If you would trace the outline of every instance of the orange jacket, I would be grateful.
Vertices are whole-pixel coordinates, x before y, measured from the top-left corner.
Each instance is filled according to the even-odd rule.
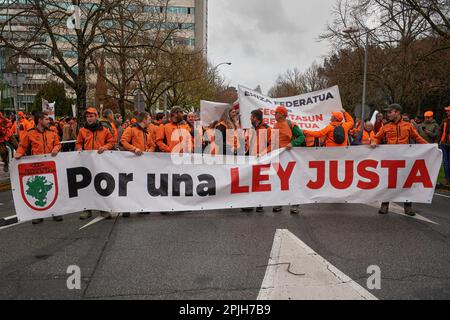
[[[261,123],[258,127],[254,128],[254,127],[246,131],[246,154],[253,156],[263,155],[271,151],[271,128],[267,124]]]
[[[444,120],[440,127],[440,138],[439,143],[442,144],[450,144],[450,126],[448,125],[450,121],[450,117],[446,119],[444,119]]]
[[[157,136],[156,143],[159,148],[162,152],[169,152],[175,151],[176,153],[183,152],[187,153],[192,152],[192,141],[190,133],[190,128],[188,124],[182,123],[176,124],[169,122],[161,127],[157,132]],[[176,150],[173,149],[177,146]]]
[[[319,142],[315,140],[317,139],[319,139],[307,134],[306,135],[304,131],[305,138],[305,141],[306,147],[313,147],[318,146]]]
[[[118,131],[116,126],[114,122],[109,122],[113,130],[113,133],[115,134],[113,134],[115,141],[118,141]]]
[[[158,135],[158,131],[161,130],[162,130],[163,124],[156,124],[152,123],[147,127],[147,131],[150,133],[151,137],[155,143]]]
[[[155,143],[151,136],[151,133],[147,131],[148,130],[143,128],[138,124],[136,123],[126,129],[122,135],[121,140],[122,145],[125,150],[134,152],[137,148],[144,152],[154,152],[156,144]]]
[[[103,147],[107,150],[111,150],[114,146],[115,142],[114,138],[109,129],[99,125],[97,130],[92,131],[86,128],[81,128],[79,131],[76,142],[76,151],[89,150],[97,150],[101,147]]]
[[[375,134],[373,130],[370,133],[365,130],[364,129],[363,134],[361,141],[361,144],[364,145],[368,145],[375,141]]]
[[[421,144],[427,144],[426,140],[420,136],[412,124],[401,119],[396,123],[390,122],[384,125],[380,130],[375,136],[376,143],[395,144],[409,144],[411,143],[410,139],[412,138],[416,143]]]
[[[354,125],[354,121],[350,114],[344,112],[345,122],[331,122],[328,126],[323,129],[318,131],[314,131],[304,130],[304,134],[317,138],[325,137],[325,147],[348,146],[348,132],[352,129]],[[334,142],[334,128],[339,125],[342,125],[345,133],[345,140],[342,144],[338,144]]]
[[[58,151],[62,148],[59,140],[59,136],[51,130],[47,128],[42,131],[35,127],[36,128],[29,129],[24,136],[24,138],[20,141],[19,146],[16,153],[21,156],[27,155],[27,152],[30,151],[32,155],[39,155],[52,153],[54,151]]]

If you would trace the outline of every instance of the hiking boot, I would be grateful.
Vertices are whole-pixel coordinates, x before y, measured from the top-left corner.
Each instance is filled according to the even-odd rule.
[[[241,208],[241,211],[244,212],[251,212],[255,209],[253,208]]]
[[[257,207],[256,210],[256,212],[263,212],[264,210],[264,208],[262,207]]]
[[[281,212],[282,210],[282,206],[274,206],[272,211],[275,212]]]
[[[412,203],[404,203],[404,213],[409,216],[415,216],[416,214],[414,210],[412,208]]]
[[[83,211],[80,215],[80,220],[83,220],[88,219],[92,217],[92,211],[90,210],[86,210],[88,211]]]
[[[125,218],[129,218],[130,217],[130,213],[128,212],[124,212],[126,213],[122,213],[122,217]]]
[[[101,216],[107,220],[111,219],[112,217],[110,213],[108,212],[101,212]]]
[[[299,205],[293,205],[292,207],[291,205],[290,212],[292,214],[299,214]]]
[[[32,222],[33,225],[43,223],[44,219],[42,218],[38,219],[33,219]]]
[[[387,214],[389,209],[389,203],[382,203],[380,208],[378,212],[380,214]]]
[[[52,219],[53,217],[53,221],[59,222],[63,221],[63,217],[61,216],[53,216]]]

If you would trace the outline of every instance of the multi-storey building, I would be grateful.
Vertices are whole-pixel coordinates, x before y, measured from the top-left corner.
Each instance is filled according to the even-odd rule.
[[[191,49],[202,50],[206,57],[207,45],[207,11],[208,5],[207,0],[169,0],[167,7],[158,6],[161,2],[151,0],[142,0],[139,9],[145,19],[145,14],[167,13],[168,20],[165,27],[181,29],[175,42],[181,44]],[[18,100],[19,110],[27,110],[34,101],[35,95],[46,82],[53,79],[57,81],[61,81],[53,76],[50,70],[28,58],[19,55],[15,60],[21,70],[27,74],[27,80],[19,92]],[[27,5],[28,0],[0,0],[0,26],[3,22],[3,32],[8,32],[11,37],[16,37],[33,31],[32,25],[36,25],[36,18],[31,15],[22,15],[11,20],[11,16]],[[57,37],[58,48],[62,51],[65,60],[76,73],[78,52],[69,43],[77,38],[72,31],[67,30],[65,34]],[[11,51],[2,46],[0,40],[0,69],[5,70],[7,61],[11,56]],[[12,103],[4,103],[11,100],[12,90],[3,87],[1,97],[3,101],[2,108],[7,110],[12,108]],[[88,79],[91,88],[95,86],[96,72],[91,67],[88,71]],[[53,53],[49,50],[36,49],[34,53],[50,60]],[[57,4],[64,9],[68,9],[72,2],[67,0],[49,1]],[[94,6],[101,0],[80,0],[81,5]],[[66,85],[67,92],[70,96],[75,93]],[[129,7],[126,10],[134,10],[137,8]],[[65,21],[61,21],[64,29]],[[152,22],[147,25],[151,28]]]

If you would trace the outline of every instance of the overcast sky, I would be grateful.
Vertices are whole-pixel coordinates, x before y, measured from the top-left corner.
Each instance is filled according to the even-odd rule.
[[[219,67],[221,74],[225,76],[231,86],[243,85],[252,88],[261,85],[262,90],[265,94],[275,82],[278,75],[285,72],[289,68],[297,67],[302,71],[308,68],[315,60],[320,61],[322,56],[329,52],[328,42],[318,42],[318,35],[325,30],[326,23],[331,20],[331,11],[335,0],[208,0],[208,59],[215,65],[226,61],[233,62],[231,66],[224,65]]]

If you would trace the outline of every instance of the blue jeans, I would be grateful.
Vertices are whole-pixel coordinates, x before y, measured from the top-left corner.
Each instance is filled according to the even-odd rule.
[[[447,181],[450,181],[450,146],[442,145],[442,144],[439,146],[442,151],[443,155],[443,163],[445,175],[445,179],[446,177]]]

